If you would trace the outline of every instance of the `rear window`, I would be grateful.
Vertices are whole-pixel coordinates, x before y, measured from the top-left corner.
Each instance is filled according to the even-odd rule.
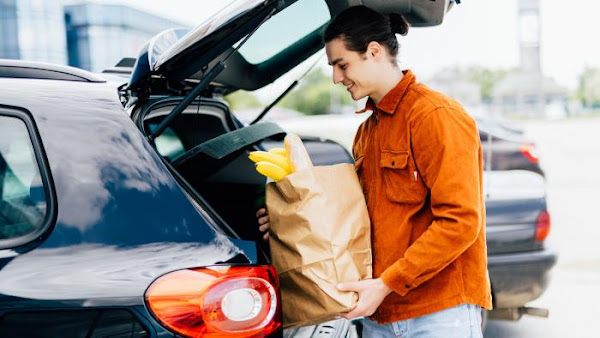
[[[22,244],[38,236],[44,226],[49,207],[47,193],[40,169],[39,160],[31,136],[28,124],[32,127],[32,123],[21,118],[22,112],[6,115],[0,110],[0,247],[9,247]]]
[[[328,22],[331,17],[325,0],[300,0],[285,9],[263,24],[241,48],[239,51],[249,63],[257,64],[267,60],[282,51],[289,46]]]

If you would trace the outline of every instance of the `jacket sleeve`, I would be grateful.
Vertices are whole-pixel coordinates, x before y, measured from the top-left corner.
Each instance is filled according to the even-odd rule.
[[[407,250],[404,256],[385,270],[381,276],[383,282],[398,294],[405,295],[411,290],[433,277],[450,264],[476,241],[484,222],[484,209],[482,195],[482,157],[480,139],[474,120],[461,109],[444,107],[437,108],[415,121],[411,129],[413,156],[423,181],[430,190],[431,206],[433,220],[428,228]]]

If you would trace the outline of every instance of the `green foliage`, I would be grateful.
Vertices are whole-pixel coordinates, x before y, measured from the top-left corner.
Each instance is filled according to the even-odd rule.
[[[504,69],[498,69],[494,70],[485,68],[478,66],[471,66],[464,70],[468,79],[481,85],[481,96],[482,101],[486,102],[490,102],[492,98],[492,92],[494,85],[504,78],[509,72],[508,70]]]
[[[232,110],[249,109],[262,107],[261,103],[252,93],[242,90],[238,90],[224,97],[225,100],[229,105]]]
[[[334,85],[330,75],[320,68],[315,68],[308,73],[305,77],[301,79],[299,85],[282,99],[278,104],[279,106],[294,110],[309,115],[327,114],[332,112],[332,108],[335,109],[341,106],[351,106],[355,103],[343,85]],[[230,106],[232,110],[249,109],[263,107],[263,104],[250,92],[238,90],[224,97]]]
[[[579,84],[576,95],[576,98],[582,102],[583,106],[587,107],[598,108],[600,107],[600,69],[595,68],[591,68],[586,66],[582,72],[579,77]]]
[[[331,106],[341,106],[352,105],[353,101],[350,95],[342,85],[334,85],[330,75],[326,74],[321,68],[315,68],[303,78],[297,88],[288,94],[279,104],[284,107],[298,111],[308,115],[317,115],[330,113],[333,107]]]

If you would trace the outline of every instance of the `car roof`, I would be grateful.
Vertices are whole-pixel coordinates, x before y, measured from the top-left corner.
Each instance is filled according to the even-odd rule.
[[[12,78],[39,79],[84,82],[105,82],[105,80],[91,73],[81,69],[72,67],[46,63],[29,61],[18,60],[0,59],[0,78]]]

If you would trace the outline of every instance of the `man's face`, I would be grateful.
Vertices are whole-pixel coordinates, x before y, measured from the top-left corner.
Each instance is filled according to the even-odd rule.
[[[354,100],[359,100],[370,95],[374,89],[373,84],[377,82],[374,78],[373,60],[366,55],[353,51],[347,49],[342,38],[337,38],[326,43],[326,53],[328,58],[328,62],[333,68],[333,80],[334,84],[342,83],[350,93]]]

